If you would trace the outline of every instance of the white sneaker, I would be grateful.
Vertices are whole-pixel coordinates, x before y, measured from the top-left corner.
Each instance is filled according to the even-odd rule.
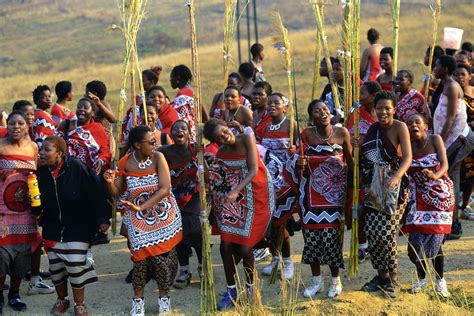
[[[313,296],[317,293],[322,290],[324,286],[324,282],[321,275],[317,276],[313,276],[310,280],[310,283],[308,287],[305,290],[303,294],[304,297],[308,298]]]
[[[34,283],[30,283],[28,289],[27,294],[29,295],[42,294],[50,294],[55,292],[55,287],[46,283],[41,279],[38,282]]]
[[[466,208],[461,211],[461,217],[468,220],[474,220],[474,212],[470,206],[467,206]]]
[[[159,315],[164,315],[169,312],[171,311],[171,309],[170,298],[166,296],[162,297],[159,297],[158,301],[159,307]]]
[[[328,292],[328,294],[327,294],[329,298],[333,298],[338,295],[341,294],[342,290],[342,284],[339,276],[337,277],[332,277],[331,280]]]
[[[262,274],[268,276],[270,276],[272,271],[275,266],[279,264],[279,259],[281,258],[277,256],[273,256],[272,259],[271,263],[266,266],[262,269]]]
[[[427,283],[426,279],[419,279],[421,280],[416,279],[413,284],[412,291],[412,293],[419,293],[425,289],[426,289],[427,285]]]
[[[437,294],[442,296],[444,298],[448,298],[449,295],[446,282],[444,278],[440,279],[436,279],[435,286],[435,290]]]
[[[145,314],[145,303],[144,299],[140,298],[133,298],[132,301],[132,308],[130,312],[130,315],[133,316],[144,316]]]
[[[283,273],[285,277],[285,279],[290,280],[293,278],[294,270],[294,264],[291,258],[291,257],[289,258],[284,258],[283,261]]]
[[[268,248],[264,248],[260,249],[257,249],[253,250],[254,257],[254,261],[256,262],[260,262],[261,261],[267,257],[271,255],[271,254]]]

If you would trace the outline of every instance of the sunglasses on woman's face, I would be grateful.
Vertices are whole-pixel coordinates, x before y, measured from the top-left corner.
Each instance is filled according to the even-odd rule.
[[[150,141],[143,141],[140,143],[146,143],[152,146],[155,146],[157,141],[155,140],[157,139],[154,139]]]

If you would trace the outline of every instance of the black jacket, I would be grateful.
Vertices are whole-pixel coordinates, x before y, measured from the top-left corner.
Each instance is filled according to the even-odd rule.
[[[53,177],[49,168],[45,166],[41,167],[37,170],[38,183],[41,195],[41,208],[33,210],[36,214],[42,212],[42,224],[43,228],[42,232],[44,239],[62,242],[79,241],[90,242],[93,238],[99,224],[108,223],[111,215],[111,206],[106,200],[104,187],[94,171],[74,157],[66,156],[56,181]]]

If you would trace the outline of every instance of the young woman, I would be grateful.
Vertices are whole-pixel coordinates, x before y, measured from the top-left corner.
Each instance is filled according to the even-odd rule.
[[[142,83],[145,94],[146,101],[147,105],[149,102],[148,97],[148,93],[151,87],[156,86],[159,80],[159,75],[161,74],[162,68],[161,66],[155,66],[148,69],[142,71]],[[132,111],[132,103],[129,108],[126,112],[121,121],[122,129],[121,128],[122,133],[120,141],[122,145],[127,142],[126,139],[128,133],[134,126]],[[140,92],[137,96],[133,96],[136,98],[136,105],[135,112],[136,110],[137,121],[140,121],[142,101],[143,97]],[[166,94],[163,88],[159,87],[163,90],[164,100],[162,104],[166,104]],[[137,126],[141,123],[137,122]]]
[[[254,131],[256,138],[258,142],[260,141],[263,133],[265,132],[267,124],[270,123],[271,119],[270,115],[268,115],[267,110],[268,99],[272,92],[272,86],[268,82],[262,81],[255,84],[253,89],[251,99],[252,103],[253,115],[252,127]]]
[[[179,119],[179,115],[177,111],[168,103],[168,98],[166,92],[163,87],[159,86],[153,86],[148,89],[146,94],[147,100],[147,106],[150,105],[155,107],[156,117],[155,125],[156,129],[163,133],[170,134],[172,125]]]
[[[172,125],[171,134],[174,144],[160,147],[159,151],[164,155],[168,163],[170,170],[172,190],[181,212],[183,225],[183,238],[176,248],[179,262],[179,273],[173,286],[179,289],[183,288],[190,284],[192,276],[189,266],[189,256],[192,246],[197,254],[198,264],[198,273],[201,274],[202,250],[202,235],[200,219],[199,218],[200,214],[199,185],[197,177],[198,166],[197,161],[197,152],[194,144],[190,142],[190,129],[188,124],[182,120],[178,120]]]
[[[158,118],[158,109],[155,103],[147,103],[146,107],[147,109],[147,118],[148,126],[152,132],[155,140],[155,149],[163,145],[171,144],[171,140],[168,134],[159,130],[156,126],[159,125]],[[129,133],[125,134],[125,138],[120,147],[120,157],[123,157],[127,152],[130,149],[128,141],[128,134]],[[139,123],[145,125],[144,111],[142,111]]]
[[[378,121],[375,109],[375,95],[382,89],[379,83],[375,81],[367,81],[360,87],[360,102],[362,106],[359,109],[359,135],[358,144],[363,144],[365,136],[371,125]],[[359,263],[365,262],[369,257],[367,238],[365,234],[365,217],[364,208],[362,207],[365,197],[364,190],[360,190],[359,193],[358,227],[358,235],[359,239],[358,244],[358,257]],[[347,127],[351,135],[351,141],[355,141],[354,136],[354,112],[352,112],[349,117],[349,122]],[[352,195],[347,198],[351,201],[350,205],[352,205]]]
[[[364,49],[361,60],[360,65],[360,71],[362,78],[364,82],[375,80],[381,74],[380,59],[380,51],[382,50],[383,46],[380,44],[378,42],[380,34],[376,29],[372,28],[367,31],[367,39],[370,45],[368,48]]]
[[[31,269],[31,263],[32,245],[36,242],[37,236],[36,219],[31,210],[28,194],[27,175],[36,170],[36,166],[38,154],[38,147],[28,136],[28,129],[27,118],[22,112],[14,111],[7,117],[7,125],[8,133],[7,137],[0,139],[0,193],[2,197],[0,201],[0,290],[4,286],[6,275],[10,274],[10,289],[8,295],[8,304],[14,311],[24,311],[27,307],[20,297],[19,292],[21,281]],[[3,292],[0,296],[0,314],[4,305]]]
[[[78,101],[76,109],[76,114],[77,120],[64,120],[58,128],[57,135],[61,137],[66,141],[67,145],[68,154],[77,158],[94,170],[99,174],[108,169],[110,166],[112,155],[110,148],[110,139],[105,130],[102,124],[95,122],[93,119],[96,109],[94,101],[88,98],[83,98]]]
[[[380,52],[380,65],[384,72],[376,78],[380,84],[383,90],[393,91],[393,83],[394,79],[393,68],[393,48],[389,47],[384,47]]]
[[[461,208],[463,217],[464,217],[470,220],[474,220],[474,212],[468,204],[473,190],[474,180],[474,152],[472,152],[464,159],[461,171],[461,183],[463,195],[463,200]],[[454,74],[454,78],[460,85],[463,91],[463,98],[466,103],[467,117],[467,122],[471,129],[471,131],[474,130],[474,87],[469,84],[471,76],[471,68],[465,64],[458,64],[457,68]]]
[[[220,92],[214,96],[209,113],[210,117],[221,119],[225,119],[224,115],[226,108],[224,102],[224,93]],[[234,73],[229,74],[228,81],[228,86],[234,86],[240,90],[242,86],[242,80],[239,74],[234,72]],[[241,96],[239,101],[241,105],[250,108],[251,104],[245,97]]]
[[[294,139],[290,141],[290,120],[286,117],[289,101],[285,96],[279,93],[274,93],[269,96],[267,110],[268,114],[271,118],[271,122],[266,126],[266,130],[262,136],[261,144],[267,151],[266,158],[270,153],[277,159],[265,160],[266,165],[272,177],[274,189],[276,196],[276,209],[273,215],[273,222],[270,240],[270,247],[273,257],[272,262],[263,268],[262,273],[269,276],[274,267],[279,264],[280,259],[277,255],[275,247],[277,243],[279,227],[286,224],[293,211],[293,207],[288,209],[288,202],[293,200],[287,199],[286,190],[287,185],[283,177],[283,172],[285,164],[291,157],[293,149],[292,143],[295,143],[298,136],[296,127],[293,134]],[[293,262],[291,258],[290,239],[290,235],[285,228],[284,235],[284,242],[281,250],[283,259],[283,272],[286,279],[293,279]],[[294,206],[294,203],[290,205]]]
[[[336,82],[339,96],[339,103],[341,107],[338,112],[336,111],[334,97],[332,91],[331,83],[327,84],[322,92],[321,99],[329,108],[332,116],[331,120],[332,124],[341,123],[344,118],[343,107],[344,109],[344,76],[343,67],[339,59],[331,59],[333,69],[332,73],[333,77]]]
[[[57,123],[53,119],[51,115],[52,100],[50,88],[46,85],[37,86],[33,92],[33,101],[37,107],[35,110],[35,119],[33,123],[33,133],[34,137],[33,141],[35,141],[40,148],[43,140],[47,137],[53,135],[57,127]]]
[[[41,166],[37,173],[42,205],[37,215],[42,215],[43,236],[52,274],[51,278],[55,286],[58,298],[51,311],[52,314],[64,314],[70,305],[68,297],[68,278],[72,289],[74,300],[74,312],[76,316],[88,315],[84,302],[85,285],[97,282],[97,276],[93,266],[87,258],[90,244],[97,229],[105,233],[109,226],[109,218],[112,210],[106,200],[103,186],[95,172],[77,159],[66,155],[66,143],[62,138],[55,136],[49,136],[43,143],[40,153]]]
[[[442,249],[442,245],[451,230],[452,216],[454,205],[453,182],[447,177],[448,162],[444,145],[440,135],[427,135],[428,126],[425,117],[419,114],[414,114],[407,121],[412,145],[413,161],[408,172],[410,183],[410,194],[404,225],[402,229],[403,233],[409,233],[408,256],[417,269],[418,279],[413,282],[413,292],[419,292],[427,286],[426,276],[427,266],[427,260],[432,259],[434,268],[436,272],[435,291],[440,295],[447,299],[448,293],[446,282],[443,276],[444,257]]]
[[[252,56],[252,60],[251,61],[253,65],[255,70],[255,74],[254,75],[253,80],[255,83],[260,82],[264,82],[265,80],[264,74],[262,66],[262,61],[264,60],[265,56],[264,51],[264,47],[262,44],[258,43],[254,43],[250,48],[250,52]]]
[[[440,56],[435,65],[434,71],[435,77],[441,80],[443,91],[441,95],[433,117],[433,127],[434,133],[441,136],[445,144],[447,151],[449,166],[448,173],[453,182],[456,201],[459,200],[460,184],[460,170],[464,158],[470,154],[474,147],[474,134],[467,122],[467,115],[466,104],[463,99],[463,91],[460,85],[454,80],[452,76],[457,67],[454,57],[447,55]],[[461,223],[458,219],[458,203],[456,202],[453,217],[453,225],[450,239],[457,239],[461,237],[462,231]]]
[[[252,63],[248,62],[243,62],[239,67],[238,72],[241,77],[242,81],[242,84],[241,93],[245,98],[250,99],[252,91],[254,84],[253,78],[255,73],[255,69]]]
[[[45,281],[44,283],[42,278],[49,278],[51,274],[48,272],[40,271],[41,260],[41,256],[43,252],[42,242],[41,235],[39,231],[36,232],[38,237],[33,245],[32,250],[33,251],[31,259],[31,268],[30,283],[28,287],[28,295],[39,294],[49,294],[54,292],[54,286],[47,284]],[[34,120],[34,110],[32,105],[29,101],[25,100],[19,100],[14,103],[12,110],[22,112],[27,117],[28,133],[30,140],[34,139],[33,134],[32,127]]]
[[[179,118],[185,120],[191,128],[191,140],[196,140],[196,131],[194,113],[195,109],[194,102],[194,93],[189,84],[192,78],[191,70],[186,65],[179,65],[174,67],[170,75],[170,84],[173,89],[179,89],[174,101],[172,103],[173,108],[178,112]],[[208,120],[208,114],[204,107],[202,107],[202,118],[204,122]]]
[[[233,86],[228,86],[224,92],[224,101],[226,108],[224,114],[225,122],[237,133],[254,133],[251,129],[252,123],[252,113],[250,109],[245,107],[240,104],[240,97],[242,96],[239,89]]]
[[[406,204],[406,190],[407,184],[404,177],[412,161],[412,155],[408,129],[405,123],[394,119],[396,111],[396,99],[392,92],[383,90],[375,95],[375,105],[378,121],[370,127],[361,146],[361,157],[362,181],[366,197],[364,201],[364,210],[366,214],[365,232],[368,240],[368,248],[373,268],[377,270],[377,276],[363,286],[363,291],[372,292],[381,290],[390,297],[395,297],[397,293],[395,286],[397,281],[398,256],[397,249],[397,227],[401,216]],[[394,201],[395,207],[392,215],[388,204],[378,205],[372,201],[371,188],[373,182],[383,187],[382,189],[396,192],[399,186],[398,201]],[[386,180],[381,179],[380,168],[391,176]],[[379,173],[375,173],[376,166]]]
[[[158,285],[159,293],[159,312],[164,313],[171,310],[169,290],[177,273],[178,263],[175,247],[182,240],[182,228],[180,211],[171,190],[170,174],[166,160],[162,154],[155,151],[155,140],[149,127],[141,125],[131,129],[129,136],[129,141],[132,152],[121,159],[119,163],[119,172],[116,179],[115,171],[109,170],[104,173],[104,178],[109,192],[112,197],[120,197],[120,202],[125,210],[123,221],[134,264],[132,282],[134,293],[131,315],[145,315],[144,289],[147,277],[148,268]]]
[[[67,105],[68,102],[71,102],[74,95],[72,91],[72,85],[70,81],[59,81],[55,87],[55,91],[57,98],[56,104],[54,104],[51,110],[51,115],[58,125],[65,119],[75,119],[75,113],[68,108]]]
[[[327,295],[332,298],[342,293],[342,286],[339,274],[339,269],[344,267],[341,247],[339,243],[339,228],[343,213],[347,184],[347,166],[352,171],[353,165],[351,156],[352,152],[349,133],[346,128],[331,125],[331,115],[329,107],[322,100],[313,100],[308,106],[308,113],[313,124],[302,132],[304,156],[296,153],[290,162],[293,166],[292,177],[298,180],[297,189],[302,195],[300,199],[300,209],[303,227],[304,244],[303,255],[303,263],[311,265],[312,277],[303,294],[306,297],[312,297],[322,289],[324,284],[321,274],[320,265],[329,265],[332,277]],[[302,178],[298,179],[301,168],[303,168]]]
[[[32,104],[27,100],[19,100],[14,103],[14,104],[12,108],[12,111],[18,111],[22,112],[26,115],[29,132],[28,132],[30,139],[34,141],[33,126],[33,125],[35,118],[35,112]]]
[[[430,122],[431,118],[430,110],[422,94],[416,90],[412,86],[414,78],[412,71],[407,70],[399,70],[395,79],[394,84],[394,89],[398,94],[397,110],[396,115],[397,119],[402,121],[406,123],[409,117],[414,114],[418,113],[424,116],[424,117],[427,122]]]
[[[262,240],[268,227],[274,207],[274,195],[270,176],[258,154],[255,139],[252,135],[244,134],[236,136],[223,120],[211,119],[204,125],[204,136],[209,140],[216,143],[220,146],[215,159],[209,166],[210,190],[215,214],[215,218],[221,238],[220,252],[222,257],[227,284],[227,291],[217,306],[219,310],[223,310],[233,305],[233,301],[238,297],[235,283],[235,264],[234,257],[242,258],[245,271],[248,291],[252,294],[254,290],[253,283],[254,259],[252,249],[258,242]]]

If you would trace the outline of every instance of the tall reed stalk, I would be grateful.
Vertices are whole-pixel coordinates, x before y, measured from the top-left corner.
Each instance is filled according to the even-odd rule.
[[[314,100],[318,98],[318,83],[320,75],[319,73],[320,69],[321,55],[322,45],[320,37],[318,33],[316,33],[315,43],[314,64],[313,76],[312,97],[311,95],[312,100]],[[324,18],[324,4],[319,4],[322,18]]]
[[[209,214],[206,196],[206,192],[204,172],[204,160],[203,151],[198,151],[198,169],[200,204],[201,209],[202,237],[203,241],[202,258],[202,265],[203,269],[201,279],[200,312],[203,314],[214,313],[216,310],[216,300],[214,288],[214,280],[212,266],[212,259],[210,241],[210,228],[208,220]],[[195,90],[194,98],[195,110],[195,116],[197,132],[197,143],[203,148],[203,132],[202,115],[201,86],[199,60],[197,40],[196,30],[195,11],[194,0],[187,0],[186,4],[188,8],[190,29],[191,45],[192,66]]]
[[[130,73],[130,84],[132,92],[132,112],[134,116],[134,124],[136,121],[135,93],[135,72],[138,72],[138,79],[140,83],[142,99],[145,121],[147,125],[146,104],[143,87],[141,84],[142,79],[139,61],[136,41],[139,28],[142,21],[145,15],[145,11],[147,0],[119,0],[118,5],[122,22],[122,27],[114,24],[108,30],[119,30],[123,36],[124,40],[124,52],[120,96],[120,101],[118,111],[118,118],[116,125],[116,139],[119,140],[122,133],[120,121],[124,114],[124,107],[127,100],[126,93],[128,73]],[[112,215],[112,231],[115,236],[117,225],[116,208]],[[113,165],[116,165],[120,157],[120,151],[117,149]]]
[[[288,31],[284,25],[281,16],[278,12],[272,12],[271,14],[277,34],[274,38],[275,43],[274,46],[284,58],[283,62],[283,66],[286,72],[288,87],[288,94],[289,102],[288,106],[289,110],[290,128],[290,141],[293,145],[295,125],[295,103],[294,99],[295,95],[295,88],[293,72],[294,68],[292,64],[291,51],[291,46],[288,35]],[[275,248],[276,250],[276,254],[279,258],[281,255],[281,251],[284,239],[285,224],[282,224],[278,231],[277,243]],[[276,282],[278,267],[280,265],[276,264],[272,269],[269,280],[270,284],[274,284]]]
[[[238,0],[225,0],[224,21],[224,32],[223,49],[223,53],[224,73],[223,74],[224,90],[227,84],[229,72],[229,68],[232,58],[231,54],[233,47],[235,39],[235,34],[237,26],[237,4]]]
[[[423,67],[424,73],[424,78],[423,82],[424,88],[424,96],[426,101],[428,101],[429,91],[431,79],[431,71],[432,67],[434,50],[437,40],[437,33],[439,21],[441,13],[441,0],[436,0],[436,7],[430,6],[432,13],[432,38],[429,55],[429,61],[428,66]]]
[[[276,12],[272,12],[271,15],[275,29],[277,30],[277,34],[274,38],[275,46],[284,58],[283,62],[283,66],[286,71],[287,80],[288,86],[289,111],[290,121],[290,142],[293,142],[294,136],[294,129],[295,125],[294,114],[294,94],[295,94],[293,81],[292,70],[291,46],[290,41],[288,35],[288,31],[285,27],[282,20],[280,13]]]
[[[316,24],[317,31],[322,44],[322,47],[326,64],[328,68],[330,84],[331,84],[331,89],[333,96],[335,110],[340,114],[341,107],[339,98],[339,94],[337,86],[337,82],[334,79],[333,70],[330,58],[330,53],[327,41],[327,37],[325,32],[323,20],[323,16],[321,10],[320,3],[315,0],[308,0],[312,8]]]
[[[400,1],[402,0],[391,0],[391,13],[394,33],[393,34],[393,74],[396,76],[398,69],[398,57],[399,35],[399,31],[400,9]]]
[[[359,156],[360,152],[359,145],[359,119],[360,97],[360,29],[360,10],[361,0],[351,0],[352,13],[351,11],[352,19],[352,82],[352,99],[354,111],[354,138],[356,141],[353,150],[353,160],[354,164],[353,177],[353,194],[352,217],[352,227],[349,268],[348,273],[349,277],[356,277],[358,274],[358,228],[359,190],[360,192],[359,184],[360,180],[359,167]]]

